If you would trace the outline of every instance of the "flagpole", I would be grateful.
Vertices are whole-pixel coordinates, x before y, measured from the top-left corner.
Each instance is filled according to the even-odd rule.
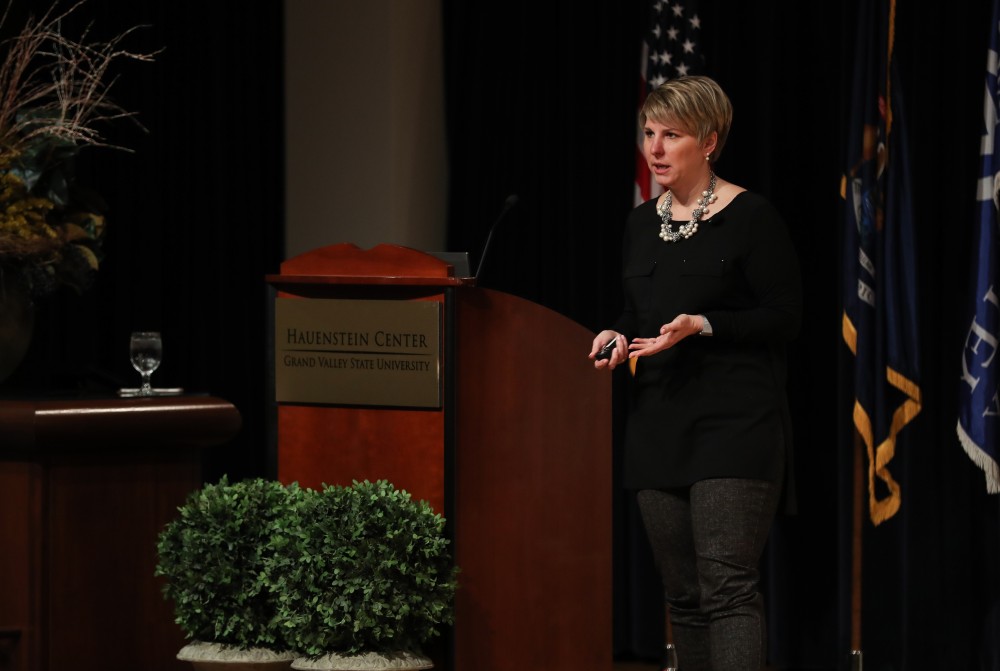
[[[862,540],[864,513],[864,466],[866,451],[864,442],[859,432],[854,431],[854,451],[852,521],[853,530],[852,537],[851,613],[850,658],[850,671],[862,671],[861,625],[862,615]]]
[[[673,643],[672,633],[672,629],[669,606],[666,607],[665,614],[665,638],[666,642],[660,671],[678,671],[678,661],[675,647]]]

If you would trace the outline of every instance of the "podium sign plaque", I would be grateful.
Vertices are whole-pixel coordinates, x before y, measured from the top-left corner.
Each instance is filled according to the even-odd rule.
[[[276,401],[286,403],[433,408],[441,408],[441,303],[436,301],[313,299],[277,298],[275,302],[275,371]]]

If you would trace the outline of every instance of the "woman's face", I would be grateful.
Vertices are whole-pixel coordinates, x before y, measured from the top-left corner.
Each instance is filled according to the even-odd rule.
[[[674,122],[662,123],[648,118],[644,125],[644,155],[649,169],[657,183],[666,189],[677,190],[688,185],[695,186],[703,180],[710,169],[706,156],[714,146],[714,134],[704,142],[699,142],[696,136],[684,130]]]

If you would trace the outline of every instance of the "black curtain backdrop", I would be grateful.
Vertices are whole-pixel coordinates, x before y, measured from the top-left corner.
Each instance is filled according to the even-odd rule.
[[[88,0],[64,21],[63,33],[77,38],[90,23],[93,39],[106,39],[133,26],[141,26],[121,46],[140,53],[161,50],[153,63],[122,62],[113,74],[120,77],[111,92],[117,102],[137,114],[148,133],[122,122],[105,128],[107,140],[134,150],[84,149],[77,165],[78,182],[97,191],[108,202],[105,258],[94,287],[81,297],[65,291],[39,303],[34,341],[23,364],[2,386],[5,395],[107,392],[139,381],[127,358],[129,333],[134,330],[161,330],[164,338],[164,361],[152,378],[154,385],[214,394],[232,402],[242,414],[243,428],[232,443],[206,451],[206,477],[214,480],[225,472],[238,479],[266,471],[265,424],[266,273],[276,272],[282,259],[284,202],[282,5],[274,2],[159,0]],[[2,32],[6,36],[19,29],[28,13],[43,14],[52,3],[16,0]]]
[[[447,120],[451,168],[449,247],[479,255],[493,220],[510,192],[520,195],[520,204],[497,228],[480,283],[534,300],[599,331],[613,321],[620,307],[620,230],[631,206],[639,48],[647,17],[642,2],[602,3],[586,11],[570,1],[485,3],[445,0]],[[804,267],[807,304],[803,331],[792,349],[791,397],[795,424],[798,513],[778,520],[765,559],[771,664],[780,669],[842,669],[850,653],[851,524],[852,392],[845,381],[852,361],[840,337],[840,233],[843,212],[838,193],[844,158],[858,2],[809,4],[786,2],[726,3],[700,2],[706,66],[732,97],[736,113],[732,135],[717,168],[721,176],[770,197],[787,219]],[[998,611],[998,497],[986,495],[982,475],[965,455],[954,434],[961,345],[972,316],[964,313],[983,113],[984,77],[990,20],[988,2],[925,6],[899,2],[895,42],[909,118],[920,281],[923,411],[902,435],[891,470],[904,489],[901,513],[875,529],[866,519],[863,536],[862,651],[866,670],[999,669],[1000,643]],[[621,658],[654,659],[662,643],[662,599],[631,495],[621,490],[615,503],[615,652]],[[615,373],[616,461],[626,379]],[[590,342],[550,344],[577,349],[585,357]]]

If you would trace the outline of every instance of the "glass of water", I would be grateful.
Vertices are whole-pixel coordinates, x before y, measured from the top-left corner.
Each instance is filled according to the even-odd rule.
[[[130,337],[130,355],[132,366],[142,375],[142,382],[139,392],[139,396],[149,396],[153,395],[150,379],[152,374],[160,365],[162,357],[162,340],[159,332],[140,331],[132,333]]]

